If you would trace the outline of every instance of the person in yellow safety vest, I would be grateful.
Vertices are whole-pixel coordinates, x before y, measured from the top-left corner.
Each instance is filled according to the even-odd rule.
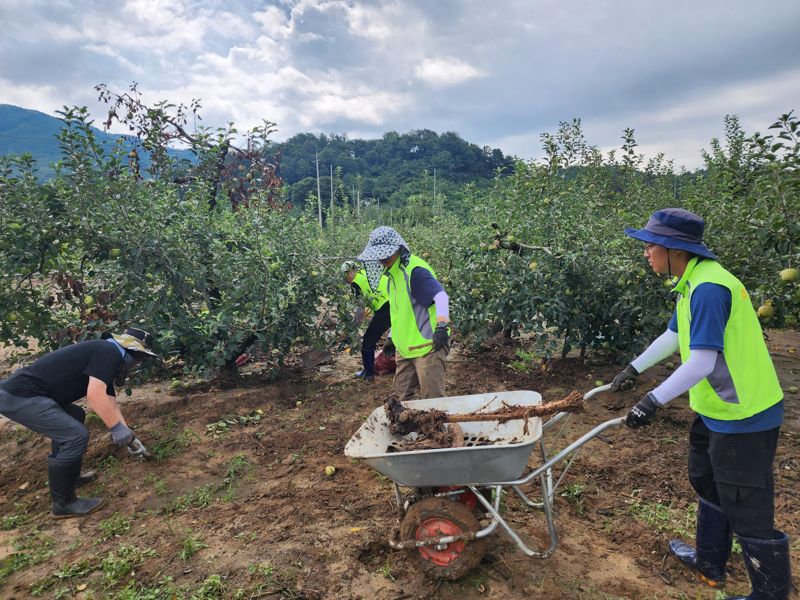
[[[375,290],[371,288],[367,279],[366,272],[354,261],[345,261],[340,268],[346,282],[351,285],[353,292],[356,296],[363,297],[366,303],[366,307],[359,307],[354,317],[355,324],[360,325],[369,310],[373,316],[362,338],[361,352],[363,368],[355,373],[355,377],[368,381],[374,381],[375,349],[380,338],[390,327],[389,305],[385,290],[386,284],[385,276],[381,280]],[[391,339],[389,338],[384,346],[384,352],[391,352]]]
[[[416,398],[445,397],[445,363],[449,350],[449,299],[431,267],[421,258],[412,254],[402,236],[390,227],[382,226],[373,230],[366,246],[358,258],[363,262],[370,285],[375,289],[385,273],[386,279],[386,291],[389,298],[392,338],[397,354],[394,387],[401,401]]]
[[[746,599],[787,599],[792,585],[788,535],[774,528],[774,495],[773,464],[784,409],[783,394],[749,295],[740,281],[721,266],[713,252],[701,241],[706,223],[698,216],[684,209],[668,208],[654,212],[643,229],[626,228],[625,234],[645,243],[644,254],[654,272],[678,278],[673,290],[678,294],[676,309],[667,330],[614,379],[611,389],[617,391],[632,387],[640,373],[679,350],[683,365],[643,397],[628,413],[626,424],[633,429],[650,423],[664,404],[688,390],[690,406],[698,415],[690,428],[688,472],[690,483],[699,496],[695,546],[676,539],[669,542],[669,553],[698,573],[702,581],[715,587],[723,583],[734,532],[739,539],[753,591]]]

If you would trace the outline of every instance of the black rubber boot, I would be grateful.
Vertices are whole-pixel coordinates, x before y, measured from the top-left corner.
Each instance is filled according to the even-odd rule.
[[[87,515],[101,508],[105,504],[103,499],[84,499],[76,497],[75,490],[81,467],[81,459],[66,462],[49,457],[48,462],[48,471],[49,483],[52,501],[52,516],[56,518],[67,518]]]
[[[364,368],[353,375],[356,377],[368,381],[374,380],[374,366],[375,360],[374,349],[369,351],[362,349],[361,353],[362,357],[362,361]]]
[[[75,404],[69,404],[61,408],[71,416],[84,425],[86,418],[86,412],[79,406]],[[80,487],[96,480],[97,478],[97,474],[95,470],[90,470],[81,473],[77,480],[76,487]],[[59,450],[59,445],[53,439],[51,442],[51,457],[56,457]]]
[[[731,597],[730,600],[788,600],[792,585],[791,580],[791,568],[788,536],[781,532],[775,531],[775,535],[780,537],[778,539],[766,540],[751,538],[739,537],[745,563],[751,583],[752,590],[750,595]]]
[[[95,470],[88,470],[80,473],[76,483],[76,487],[81,487],[96,480],[97,478],[97,474]],[[54,440],[51,444],[52,450],[51,454],[51,458],[57,456],[59,447]]]
[[[698,502],[696,536],[696,546],[692,547],[680,540],[670,540],[669,545],[669,552],[683,563],[698,573],[701,580],[713,587],[717,587],[723,584],[725,580],[725,566],[729,557],[732,545],[732,532],[728,519],[719,507],[700,498]]]

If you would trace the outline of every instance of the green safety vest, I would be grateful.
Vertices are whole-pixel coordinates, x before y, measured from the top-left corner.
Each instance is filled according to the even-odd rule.
[[[393,342],[400,356],[404,358],[415,358],[423,356],[432,351],[431,343],[436,322],[435,304],[426,307],[419,304],[411,295],[411,274],[414,268],[423,268],[427,270],[436,278],[435,272],[426,262],[412,253],[407,266],[403,266],[399,257],[385,274],[389,277],[387,289],[390,306],[390,316]],[[410,351],[409,347],[429,344]]]
[[[388,300],[385,289],[387,280],[386,276],[382,274],[377,290],[373,290],[370,286],[364,268],[356,273],[353,282],[357,285],[374,315]]]
[[[743,284],[717,262],[709,259],[698,261],[696,256],[688,264],[686,270],[674,288],[680,295],[676,309],[681,360],[685,363],[690,357],[691,294],[701,283],[713,283],[726,287],[731,292],[731,312],[724,331],[723,351],[718,354],[713,372],[689,390],[691,408],[699,414],[718,420],[742,420],[761,412],[779,402],[784,395],[768,352],[758,318]]]

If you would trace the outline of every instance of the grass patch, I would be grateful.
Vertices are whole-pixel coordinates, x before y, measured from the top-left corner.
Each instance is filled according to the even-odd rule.
[[[234,457],[230,462],[221,486],[226,490],[222,498],[225,501],[231,501],[235,495],[236,489],[238,482],[252,471],[252,464],[245,455],[239,454]]]
[[[53,588],[60,582],[67,581],[78,577],[82,578],[100,567],[98,562],[93,562],[87,559],[80,560],[69,564],[57,570],[53,574],[38,581],[31,586],[31,594],[35,596],[40,596],[45,592]],[[60,588],[55,594],[58,598],[60,593],[65,588]]]
[[[635,499],[628,502],[627,512],[635,519],[646,524],[659,531],[677,535],[684,538],[693,538],[695,531],[695,509],[690,506],[684,509],[673,508],[671,503],[667,505],[659,503],[651,503]]]
[[[215,439],[228,434],[232,426],[245,426],[259,423],[263,418],[265,412],[261,409],[257,409],[245,415],[239,415],[233,414],[225,415],[218,421],[206,425],[206,434]]]
[[[0,563],[0,586],[12,574],[49,559],[54,555],[52,538],[34,529],[33,531],[14,540],[13,545],[15,552],[4,558]]]
[[[162,510],[165,514],[171,514],[177,512],[185,512],[193,508],[204,508],[210,505],[213,501],[217,486],[213,484],[208,484],[177,498],[173,503]]]
[[[376,572],[381,575],[385,578],[393,582],[397,580],[396,579],[392,572],[391,566],[388,557],[383,565]]]
[[[117,512],[110,517],[99,524],[103,541],[116,537],[120,537],[129,531],[131,527],[131,520]]]
[[[275,596],[287,600],[299,599],[303,597],[296,589],[293,584],[295,577],[290,570],[283,570],[279,571],[271,565],[267,564],[251,564],[248,568],[249,574],[260,579],[258,583],[247,590],[239,590],[232,596],[235,598],[252,598],[266,596]]]
[[[533,371],[535,367],[534,362],[538,358],[535,352],[527,351],[522,348],[516,348],[515,353],[517,359],[508,363],[508,367],[517,373],[528,374]]]
[[[0,519],[0,529],[5,530],[9,530],[18,528],[28,523],[29,519],[28,515],[21,513],[23,514],[5,515]]]
[[[213,574],[206,578],[198,590],[191,595],[191,600],[215,600],[224,598],[225,588],[220,575]]]
[[[160,511],[164,514],[172,514],[176,512],[185,512],[193,508],[205,508],[213,502],[219,492],[224,491],[221,497],[222,501],[229,501],[234,498],[239,482],[252,471],[252,464],[245,455],[240,454],[235,456],[229,463],[221,484],[208,484],[177,498],[170,504]]]
[[[585,485],[580,483],[572,483],[563,487],[559,495],[567,499],[572,504],[573,504],[579,516],[583,516],[585,512],[583,500],[585,489]]]
[[[179,433],[174,433],[175,424],[171,423],[167,428],[164,436],[159,439],[151,446],[150,451],[154,458],[158,461],[160,461],[177,456],[187,448],[200,441],[200,437],[193,431],[187,428]]]
[[[189,560],[202,549],[209,547],[200,540],[190,535],[181,542],[181,551],[179,552],[179,556],[184,562]]]
[[[113,478],[119,477],[122,468],[121,461],[111,454],[99,461],[97,468]]]
[[[144,478],[144,483],[153,485],[155,493],[160,496],[166,495],[169,491],[166,484],[165,480],[158,478],[155,474],[151,473]]]
[[[143,550],[135,546],[123,545],[118,548],[116,552],[112,551],[105,556],[100,565],[106,585],[111,586],[115,585],[131,574],[136,567],[147,559],[156,555],[155,549],[150,549]]]

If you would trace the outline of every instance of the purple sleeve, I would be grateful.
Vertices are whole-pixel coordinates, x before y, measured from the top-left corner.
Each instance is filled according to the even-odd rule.
[[[417,267],[412,270],[411,277],[411,293],[414,299],[423,306],[428,307],[434,302],[434,297],[440,292],[444,291],[439,281],[434,278],[430,271],[424,268]]]
[[[445,291],[441,291],[434,296],[434,301],[436,308],[436,314],[437,318],[442,317],[449,321],[450,318],[449,313],[449,298]]]

